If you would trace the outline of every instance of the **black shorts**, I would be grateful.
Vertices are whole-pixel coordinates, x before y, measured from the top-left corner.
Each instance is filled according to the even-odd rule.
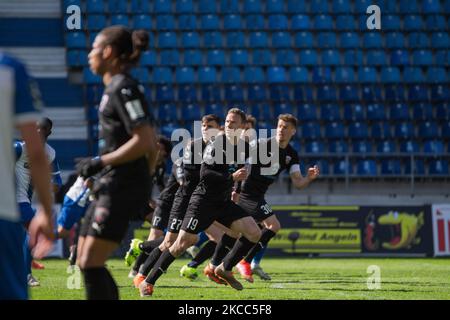
[[[170,214],[169,221],[167,227],[167,231],[173,233],[179,233],[181,226],[183,220],[187,211],[191,196],[192,192],[186,192],[181,188],[179,188],[176,193]]]
[[[274,214],[273,210],[263,197],[257,197],[259,198],[251,197],[247,196],[243,194],[240,194],[238,205],[244,209],[247,213],[255,219],[258,223],[263,221]]]
[[[152,228],[154,228],[163,231],[166,229],[168,222],[172,204],[167,202],[158,200],[157,206],[154,213],[152,221]]]
[[[228,227],[235,221],[250,215],[246,211],[229,199],[224,201],[217,200],[213,200],[206,195],[202,194],[196,194],[195,191],[190,200],[188,208],[182,224],[181,229],[188,233],[197,234],[205,230],[215,221],[216,221]]]
[[[140,183],[126,183],[109,178],[101,178],[97,189],[95,193],[96,200],[92,202],[87,211],[80,232],[80,236],[86,237],[88,235],[103,239],[120,243],[126,234],[130,221],[138,217],[142,216],[142,211],[147,209],[148,203],[149,184],[144,182]]]

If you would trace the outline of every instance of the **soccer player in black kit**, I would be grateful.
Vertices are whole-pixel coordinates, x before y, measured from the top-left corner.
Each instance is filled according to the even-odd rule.
[[[142,86],[128,74],[129,69],[139,61],[141,51],[147,47],[149,37],[145,31],[131,31],[121,26],[112,26],[102,30],[95,39],[93,47],[88,56],[90,68],[94,73],[102,76],[105,89],[99,108],[99,122],[100,126],[99,143],[99,157],[81,160],[77,165],[77,172],[85,178],[101,173],[94,190],[95,198],[88,210],[80,234],[78,253],[78,264],[83,273],[87,299],[91,300],[102,299],[119,299],[119,293],[115,282],[105,265],[106,260],[117,247],[126,233],[129,222],[132,218],[139,216],[148,204],[151,170],[154,170],[156,157],[156,137],[151,124],[152,120],[146,104]]]
[[[240,138],[246,119],[246,114],[238,108],[233,108],[228,111],[225,122],[225,134],[217,136],[214,140],[206,146],[203,156],[200,173],[200,181],[191,197],[186,214],[183,220],[180,233],[174,244],[167,250],[163,252],[148,276],[139,286],[140,296],[150,296],[153,292],[153,287],[157,280],[168,268],[173,261],[183,253],[186,249],[197,241],[197,234],[207,229],[216,220],[234,231],[242,234],[230,252],[224,259],[224,263],[216,268],[217,275],[222,278],[235,288],[241,290],[242,286],[234,277],[231,270],[260,239],[261,232],[255,221],[241,208],[231,200],[231,193],[234,182],[242,181],[248,176],[244,165],[249,153],[248,144]]]

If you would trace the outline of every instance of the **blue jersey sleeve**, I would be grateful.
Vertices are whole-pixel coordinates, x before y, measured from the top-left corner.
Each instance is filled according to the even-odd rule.
[[[52,180],[53,184],[60,186],[62,186],[62,180],[61,178],[59,165],[56,156],[51,165],[52,167]]]

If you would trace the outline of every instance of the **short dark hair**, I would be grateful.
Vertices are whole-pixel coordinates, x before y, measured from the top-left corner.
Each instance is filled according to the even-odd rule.
[[[249,114],[246,117],[246,122],[251,124],[254,129],[256,126],[256,118],[253,116]]]
[[[164,149],[169,156],[172,150],[172,142],[166,137],[162,135],[158,135],[157,142],[163,145]]]
[[[287,114],[281,114],[278,116],[278,120],[282,120],[286,122],[290,123],[296,128],[298,124],[298,119],[294,116],[291,114],[285,113]]]
[[[215,121],[219,126],[220,124],[220,119],[217,115],[213,114],[209,114],[202,117],[202,122],[207,121],[205,122]]]
[[[239,115],[241,117],[242,123],[245,123],[246,121],[246,113],[239,108],[238,107],[234,107],[230,109],[229,109],[227,113],[228,114],[232,113],[235,114]]]
[[[52,132],[53,123],[52,120],[47,117],[44,117],[38,121],[37,124],[38,128],[44,132],[45,132],[45,137],[47,138]]]

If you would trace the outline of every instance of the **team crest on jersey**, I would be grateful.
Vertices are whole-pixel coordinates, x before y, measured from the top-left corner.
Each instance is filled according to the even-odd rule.
[[[109,100],[109,96],[105,94],[102,97],[99,107],[100,112],[103,112],[104,109]]]
[[[286,165],[287,165],[291,162],[292,158],[291,156],[286,156]]]

